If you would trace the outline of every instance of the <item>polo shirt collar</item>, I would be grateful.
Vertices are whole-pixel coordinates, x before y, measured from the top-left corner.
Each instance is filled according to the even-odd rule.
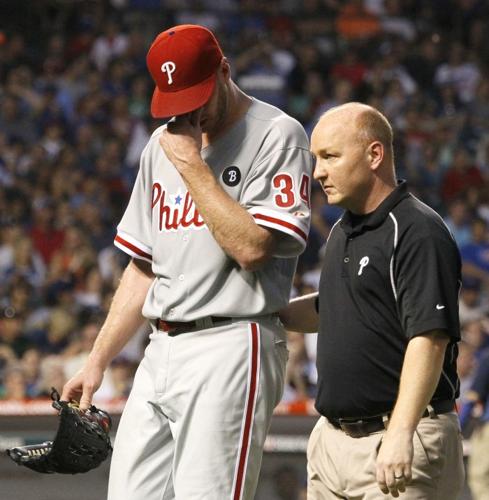
[[[349,236],[360,234],[368,228],[374,228],[380,226],[388,216],[392,209],[403,199],[409,196],[409,193],[407,189],[407,183],[403,180],[399,180],[398,185],[382,202],[373,212],[363,215],[356,215],[348,210],[346,210],[341,220],[340,224],[344,232]]]

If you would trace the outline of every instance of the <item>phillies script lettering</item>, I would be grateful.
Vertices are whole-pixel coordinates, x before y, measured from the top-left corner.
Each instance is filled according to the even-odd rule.
[[[204,221],[201,217],[189,193],[182,194],[178,193],[176,195],[170,194],[163,188],[161,184],[156,182],[152,188],[152,209],[157,209],[158,225],[160,231],[176,231],[180,228],[186,229],[193,228],[200,228],[205,225]]]

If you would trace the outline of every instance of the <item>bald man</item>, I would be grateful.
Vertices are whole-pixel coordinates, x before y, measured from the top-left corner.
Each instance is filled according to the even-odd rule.
[[[330,110],[322,116],[312,133],[311,149],[316,161],[314,176],[321,186],[329,203],[342,207],[344,212],[329,234],[318,293],[294,299],[281,316],[288,329],[306,333],[318,331],[317,365],[319,378],[316,407],[321,415],[310,437],[308,448],[308,500],[349,499],[386,499],[401,496],[406,499],[456,500],[462,488],[464,476],[459,421],[454,409],[459,386],[456,370],[457,343],[460,339],[458,312],[458,295],[460,284],[460,256],[454,240],[438,214],[409,193],[406,182],[395,180],[392,128],[386,118],[374,108],[358,103],[349,103]]]

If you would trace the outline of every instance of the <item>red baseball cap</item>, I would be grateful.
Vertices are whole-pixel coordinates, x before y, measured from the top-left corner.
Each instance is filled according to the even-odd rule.
[[[207,29],[198,25],[178,25],[159,34],[151,45],[146,58],[148,68],[156,85],[151,104],[151,115],[156,118],[164,118],[183,114],[196,110],[206,103],[214,90],[216,78],[216,72],[224,55],[214,35]]]

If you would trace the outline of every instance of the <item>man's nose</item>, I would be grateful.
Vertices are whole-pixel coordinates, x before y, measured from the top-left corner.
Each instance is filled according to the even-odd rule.
[[[327,173],[325,168],[324,168],[318,163],[316,163],[316,164],[313,171],[313,176],[315,180],[319,180],[323,179],[327,177]]]

